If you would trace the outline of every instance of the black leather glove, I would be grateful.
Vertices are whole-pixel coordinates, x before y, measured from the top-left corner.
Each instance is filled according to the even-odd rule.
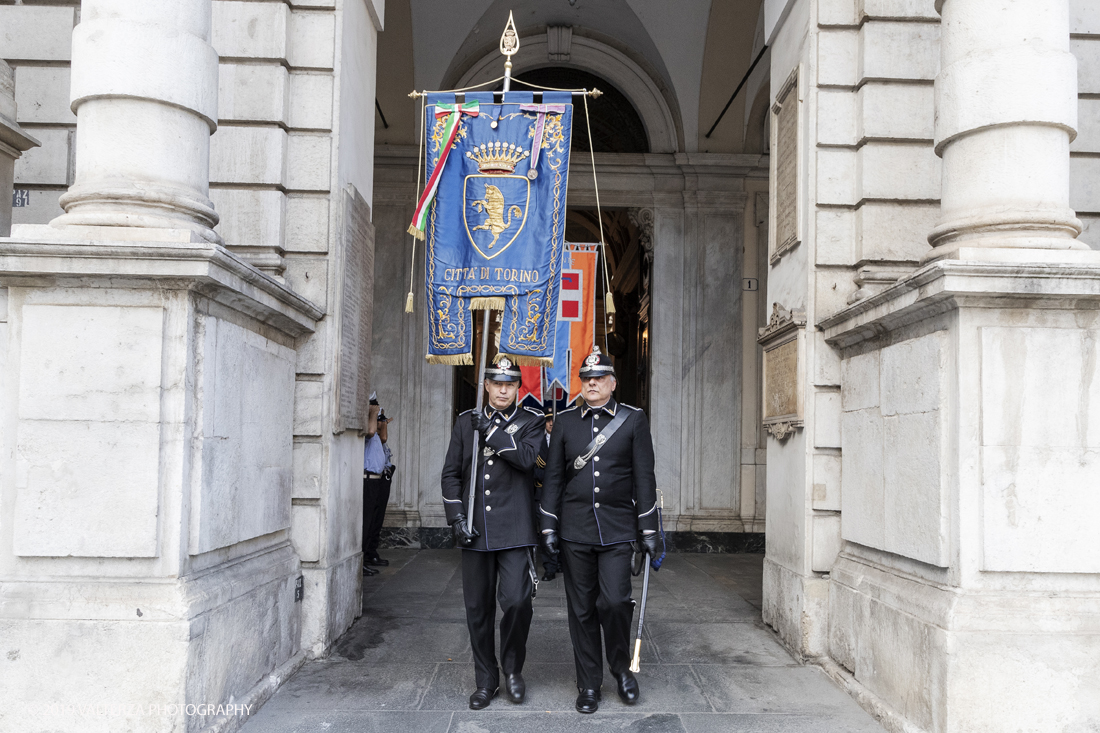
[[[472,428],[477,431],[484,437],[486,432],[491,428],[493,424],[492,421],[481,412],[473,412],[471,419]]]
[[[542,533],[540,537],[542,546],[546,553],[553,557],[557,556],[559,552],[559,543],[558,536],[556,531],[551,530]]]
[[[467,528],[465,515],[459,514],[451,525],[455,545],[459,547],[470,547],[479,535],[479,532],[473,527]]]
[[[638,538],[644,552],[652,559],[656,559],[660,554],[659,550],[658,537],[657,533],[642,533]]]

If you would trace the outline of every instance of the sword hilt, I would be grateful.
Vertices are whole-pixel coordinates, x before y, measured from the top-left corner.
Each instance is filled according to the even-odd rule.
[[[631,672],[636,673],[640,672],[640,660],[641,638],[636,639],[633,659],[629,669]]]

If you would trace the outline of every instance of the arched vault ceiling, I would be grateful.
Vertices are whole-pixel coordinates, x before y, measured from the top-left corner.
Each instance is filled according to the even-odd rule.
[[[540,32],[548,25],[566,25],[588,29],[612,38],[641,57],[661,77],[659,81],[672,90],[678,104],[684,131],[698,130],[699,93],[711,0],[578,0],[572,5],[565,0],[411,0],[415,78],[417,89],[438,89],[452,69],[461,68],[496,44],[511,9],[520,33]],[[696,137],[688,134],[686,144],[689,151],[696,150]]]

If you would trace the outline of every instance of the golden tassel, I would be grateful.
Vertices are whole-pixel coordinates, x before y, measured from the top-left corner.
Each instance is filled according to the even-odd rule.
[[[426,355],[426,360],[429,364],[448,365],[454,366],[473,365],[473,358],[471,354],[467,353],[465,354],[443,355],[434,355],[430,354]]]
[[[410,313],[410,314],[414,312],[414,298],[413,293],[414,292],[410,291],[407,296],[405,307],[405,313]]]
[[[519,366],[527,366],[550,367],[554,366],[552,357],[539,357],[527,355],[502,354],[498,353],[494,360],[496,362],[503,358],[507,358],[515,364]]]
[[[605,295],[605,310],[608,315],[615,315],[616,313],[612,292],[608,290]]]
[[[406,232],[411,235],[417,239],[423,241],[425,240],[425,233],[417,228],[415,225],[410,224]]]
[[[503,311],[505,308],[505,297],[475,297],[470,299],[470,304],[469,306],[471,310],[481,310],[485,309]]]

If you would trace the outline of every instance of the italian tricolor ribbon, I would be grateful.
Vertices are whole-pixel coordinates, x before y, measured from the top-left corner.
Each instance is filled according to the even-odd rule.
[[[435,118],[446,118],[442,138],[447,141],[442,148],[436,165],[418,202],[408,233],[421,240],[425,239],[428,213],[435,198],[442,172],[455,140],[463,113],[475,117],[479,115],[479,102],[475,101],[461,104],[436,104]]]

